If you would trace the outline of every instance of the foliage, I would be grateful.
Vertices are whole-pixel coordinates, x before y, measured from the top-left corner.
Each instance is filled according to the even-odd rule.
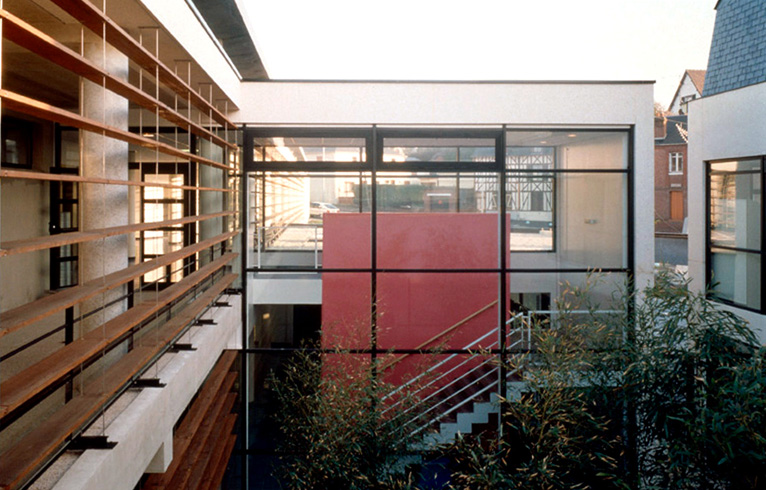
[[[704,294],[691,292],[685,279],[664,273],[639,294],[617,294],[612,298],[614,314],[600,310],[591,287],[600,282],[595,277],[582,288],[568,288],[560,301],[558,313],[535,323],[531,352],[510,356],[505,369],[517,373],[502,404],[502,438],[460,438],[444,451],[451,461],[453,489],[595,489],[766,489],[766,348],[760,348],[745,321],[707,301]],[[294,454],[287,464],[287,479],[293,489],[373,489],[418,488],[414,476],[402,470],[402,456],[414,447],[408,417],[400,414],[419,405],[410,392],[399,391],[400,404],[392,411],[390,401],[383,401],[393,389],[371,374],[373,366],[348,353],[320,355],[301,353],[288,365],[283,378],[273,384],[283,405],[279,422],[285,433],[284,451]]]
[[[283,433],[282,451],[288,455],[283,458],[283,475],[290,488],[305,490],[318,489],[414,489],[414,477],[407,472],[404,458],[416,439],[410,435],[417,400],[407,390],[398,390],[397,405],[382,401],[395,389],[374,375],[368,357],[341,352],[320,354],[307,351],[298,351],[287,364],[282,375],[273,380],[274,389],[281,406],[277,420]]]
[[[550,327],[539,329],[535,339],[536,352],[511,362],[509,368],[522,364],[524,371],[525,392],[520,398],[509,395],[505,408],[506,434],[499,442],[458,441],[450,452],[457,457],[456,488],[561,489],[567,488],[720,489],[766,489],[766,357],[745,321],[707,301],[704,295],[691,292],[685,279],[665,273],[639,295],[626,295],[621,299],[629,314],[603,315],[590,301],[589,287],[568,290],[560,305],[561,315]],[[574,309],[588,311],[583,319],[572,314]]]
[[[646,290],[631,319],[633,336],[620,354],[624,365],[620,388],[615,394],[635,415],[633,446],[642,483],[646,489],[765,488],[766,426],[766,374],[762,351],[758,350],[755,336],[744,320],[706,300],[704,295],[690,292],[686,282],[673,275],[660,275],[653,286]]]
[[[581,290],[569,290],[568,300],[560,303],[561,312],[555,329],[542,320],[533,326],[535,353],[512,357],[507,364],[509,372],[520,368],[521,380],[510,384],[508,398],[503,401],[504,420],[502,437],[487,442],[461,438],[448,451],[456,460],[453,488],[490,489],[580,489],[625,488],[618,476],[619,432],[604,406],[597,404],[591,388],[592,378],[597,374],[594,362],[599,353],[594,348],[595,343],[606,341],[603,327],[592,323],[575,321],[571,310],[575,307],[595,310],[586,303],[589,297]]]

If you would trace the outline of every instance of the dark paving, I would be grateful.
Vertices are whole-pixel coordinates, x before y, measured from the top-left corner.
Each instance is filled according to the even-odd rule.
[[[663,263],[674,266],[677,265],[688,265],[688,255],[687,238],[675,235],[667,237],[655,236],[655,263]]]

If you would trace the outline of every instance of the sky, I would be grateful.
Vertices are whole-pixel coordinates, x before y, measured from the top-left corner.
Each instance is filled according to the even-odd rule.
[[[475,0],[471,1],[433,0],[240,0],[246,12],[257,48],[271,79],[383,80],[655,80],[655,101],[667,107],[686,69],[705,69],[715,20],[715,0]]]

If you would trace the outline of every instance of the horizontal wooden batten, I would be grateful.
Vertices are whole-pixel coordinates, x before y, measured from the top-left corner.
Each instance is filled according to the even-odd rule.
[[[113,76],[87,59],[51,37],[4,10],[0,9],[0,19],[4,20],[2,33],[5,38],[68,70],[97,84],[102,84],[111,91],[151,111],[155,111],[163,118],[190,132],[207,139],[218,145],[236,149],[236,145],[227,141],[210,131],[195,123],[145,92],[125,81]]]
[[[237,374],[229,371],[236,357],[236,351],[225,351],[211,371],[193,403],[173,434],[173,459],[165,472],[149,475],[141,490],[152,490],[165,488],[173,477],[178,469],[185,460],[185,456],[195,434],[213,408],[214,404],[222,402],[224,395],[230,391],[237,378]]]
[[[102,293],[118,287],[155,269],[185,258],[216,245],[237,235],[237,232],[229,232],[201,242],[141,263],[79,285],[64,289],[54,294],[48,295],[0,314],[0,337],[18,330],[26,326]]]
[[[164,154],[227,170],[231,169],[227,165],[190,153],[161,142],[132,133],[128,131],[103,124],[99,122],[16,93],[0,89],[0,95],[3,107],[9,109],[46,120],[100,134],[143,147],[156,150]]]
[[[185,82],[118,25],[109,18],[94,5],[86,0],[52,0],[52,2],[61,8],[89,29],[99,36],[105,36],[106,41],[145,69],[153,73],[157,70],[160,81],[172,89],[178,94],[189,99],[191,103],[207,114],[214,120],[225,127],[236,130],[236,125],[208,101],[195,91]]]
[[[64,182],[78,182],[88,184],[98,184],[117,185],[147,187],[158,187],[174,189],[231,193],[236,191],[233,189],[229,189],[210,187],[204,187],[185,185],[178,185],[163,183],[156,183],[140,181],[131,181],[78,176],[78,175],[37,172],[22,170],[0,169],[0,178],[6,178]]]
[[[230,274],[225,276],[166,323],[158,328],[156,334],[123,356],[110,367],[106,369],[100,378],[85,388],[84,393],[67,403],[47,418],[38,426],[25,435],[18,443],[12,446],[0,456],[0,490],[10,490],[19,488],[35,475],[36,471],[64,445],[68,438],[85,428],[103,408],[121,392],[149,366],[151,362],[185,331],[188,325],[224,292],[236,278],[237,274]]]
[[[0,384],[0,391],[4,395],[0,401],[0,421],[33,397],[63,378],[71,371],[104,353],[133,329],[148,320],[170,303],[180,298],[235,258],[238,254],[228,254],[219,258],[160,293],[155,301],[147,301],[136,306],[107,322],[103,326],[93,329],[80,338],[62,347],[47,357],[32,365]]]
[[[199,215],[158,222],[150,222],[107,228],[73,232],[0,243],[0,257],[29,252],[48,249],[78,243],[82,243],[119,235],[179,225],[233,215],[234,211],[228,211],[211,214]]]

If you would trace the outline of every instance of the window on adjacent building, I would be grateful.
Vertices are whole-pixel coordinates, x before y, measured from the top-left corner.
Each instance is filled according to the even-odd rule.
[[[669,174],[673,175],[676,174],[683,174],[683,154],[679,152],[674,152],[669,154]]]
[[[707,280],[711,288],[710,295],[716,300],[759,311],[763,309],[761,280],[763,276],[762,263],[762,230],[763,202],[762,195],[764,175],[763,158],[745,160],[725,161],[710,163],[708,169],[709,222],[707,242],[708,250]]]

